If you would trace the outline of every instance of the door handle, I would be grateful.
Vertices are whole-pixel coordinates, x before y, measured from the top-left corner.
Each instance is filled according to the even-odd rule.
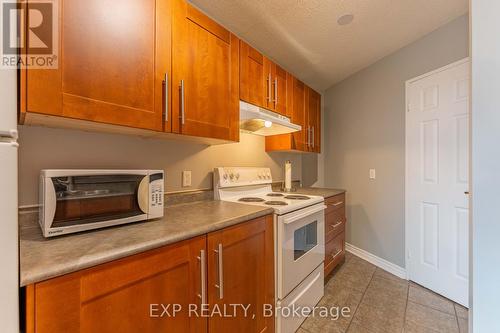
[[[200,250],[200,254],[201,255],[196,258],[200,261],[200,278],[201,284],[200,291],[201,293],[197,295],[201,300],[201,304],[206,304],[206,287],[205,283],[206,279],[206,259],[205,250]]]
[[[267,87],[268,89],[267,96],[268,94],[267,99],[269,102],[272,102],[271,93],[272,95],[271,79],[271,75],[269,72],[267,80]]]
[[[307,130],[307,136],[308,134],[307,142],[307,146],[310,147],[311,135],[310,125],[309,127],[308,125]]]
[[[335,260],[336,257],[342,253],[342,250],[338,250],[336,253],[331,255],[332,256],[332,260]]]
[[[312,131],[311,139],[312,145],[313,150],[315,146],[315,138],[314,134],[315,130],[314,132],[315,127],[313,126],[311,127]]]
[[[169,123],[168,122],[168,90],[168,73],[165,73],[164,80],[164,94],[165,112],[165,122]]]
[[[336,228],[344,222],[342,220],[338,222],[334,225],[331,225],[331,226],[334,230]]]
[[[275,109],[278,101],[278,97],[277,78],[275,78],[274,83],[274,101]]]
[[[219,299],[223,299],[224,293],[223,269],[223,250],[222,243],[218,243],[218,249],[213,251],[215,252],[217,256],[218,276],[218,284],[215,284],[215,286],[219,291]]]
[[[185,93],[184,80],[182,80],[180,81],[181,99],[181,113],[180,118],[181,120],[181,124],[184,125],[185,121]]]

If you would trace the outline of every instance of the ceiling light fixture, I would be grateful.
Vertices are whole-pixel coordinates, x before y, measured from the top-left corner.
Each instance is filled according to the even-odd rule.
[[[351,23],[353,21],[354,17],[354,15],[352,14],[346,14],[341,16],[340,16],[337,21],[337,23],[341,26],[347,25]]]

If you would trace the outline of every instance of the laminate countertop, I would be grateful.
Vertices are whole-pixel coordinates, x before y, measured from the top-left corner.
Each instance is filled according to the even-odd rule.
[[[312,187],[299,187],[290,194],[299,194],[310,195],[323,196],[325,199],[340,194],[344,193],[347,191],[340,189],[322,188]]]
[[[24,286],[142,252],[225,228],[232,225],[273,213],[273,208],[210,200],[201,202],[176,205],[165,208],[164,217],[160,219],[56,237],[48,239],[43,237],[37,221],[38,217],[37,212],[21,212],[19,216],[20,230],[20,285]]]

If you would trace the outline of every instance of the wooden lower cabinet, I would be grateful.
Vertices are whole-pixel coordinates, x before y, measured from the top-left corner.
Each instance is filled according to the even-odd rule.
[[[274,332],[274,318],[263,318],[261,308],[264,303],[274,304],[274,257],[272,216],[266,216],[206,235],[195,238],[38,283],[26,287],[26,331],[39,333],[76,332],[221,332],[225,331],[252,332]],[[239,303],[250,304],[250,309],[255,309],[255,319],[238,316],[232,319],[215,316],[203,316],[201,296],[207,296],[209,314],[217,306]],[[219,285],[219,272],[223,272],[223,298],[214,284]],[[174,304],[180,305],[179,311],[174,314]],[[223,270],[219,271],[219,257]],[[219,243],[222,249],[219,255]]]
[[[209,304],[218,306],[222,309],[233,304],[241,304],[250,305],[247,316],[244,316],[242,309],[238,309],[237,317],[221,317],[217,316],[209,319],[209,332],[274,332],[274,317],[263,317],[264,304],[274,304],[274,255],[273,222],[272,215],[257,220],[209,234],[207,243],[208,257],[208,265],[216,269],[209,269],[208,282],[208,300]]]
[[[345,203],[345,194],[343,193],[326,199],[324,203],[328,206],[325,211],[325,255],[324,272],[325,278],[341,263],[345,260],[345,228],[346,224]]]

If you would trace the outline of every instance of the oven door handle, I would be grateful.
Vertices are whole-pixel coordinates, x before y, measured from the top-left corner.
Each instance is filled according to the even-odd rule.
[[[142,209],[140,210],[146,214],[150,213],[149,212],[149,195],[150,197],[149,188],[149,182],[150,178],[147,174],[141,181],[139,184],[138,189],[137,196],[139,208]]]
[[[284,224],[288,224],[293,223],[299,220],[318,212],[325,210],[327,206],[323,204],[322,205],[314,206],[306,209],[300,210],[300,212],[284,219]]]

